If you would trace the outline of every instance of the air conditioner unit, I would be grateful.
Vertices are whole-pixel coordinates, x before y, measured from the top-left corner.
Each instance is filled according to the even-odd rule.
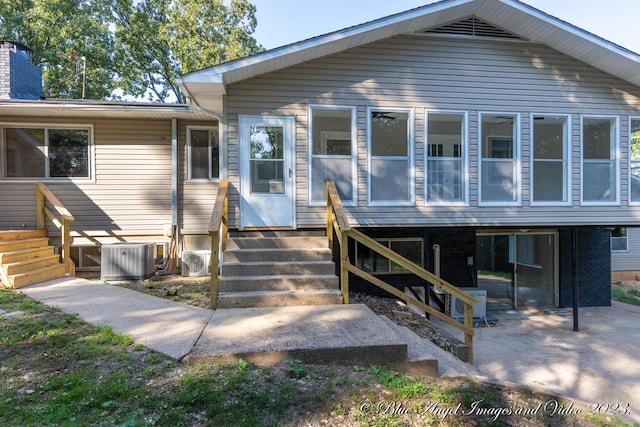
[[[115,244],[102,245],[100,262],[101,272],[101,280],[144,280],[154,275],[155,269],[156,243],[117,243]]]
[[[182,252],[182,262],[181,275],[187,277],[191,277],[206,276],[210,275],[210,264],[211,250],[188,250]]]
[[[458,288],[462,291],[474,297],[478,300],[473,306],[473,318],[486,318],[486,305],[487,291],[485,290],[471,287],[469,288]],[[447,302],[445,306],[448,315],[457,320],[464,320],[464,302],[460,300],[456,297],[450,294],[447,294]]]

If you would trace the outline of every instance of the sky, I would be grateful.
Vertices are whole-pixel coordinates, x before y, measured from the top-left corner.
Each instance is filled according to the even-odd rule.
[[[254,36],[263,47],[270,49],[366,22],[434,2],[433,0],[250,0],[256,5],[258,25]],[[546,13],[561,19],[603,38],[640,54],[640,26],[637,22],[640,16],[640,0],[524,0],[524,2]]]

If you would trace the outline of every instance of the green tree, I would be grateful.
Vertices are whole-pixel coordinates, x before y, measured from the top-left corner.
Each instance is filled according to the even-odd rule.
[[[86,60],[86,99],[117,99],[126,95],[158,102],[185,101],[177,83],[178,78],[185,73],[249,55],[263,50],[252,36],[256,26],[255,6],[247,0],[232,0],[227,5],[221,0],[0,0],[0,39],[16,41],[32,49],[32,61],[43,69],[44,97],[77,99],[82,97],[84,56]]]
[[[86,57],[87,76],[86,98],[101,99],[109,97],[115,88],[113,78],[115,73],[111,66],[115,44],[113,34],[109,31],[110,1],[106,0],[1,0],[0,5],[0,39],[19,42],[32,49],[32,61],[43,69],[44,96],[55,98],[80,98],[82,94],[82,70],[84,63],[81,58]]]
[[[115,36],[120,46],[116,59],[121,68],[119,85],[125,94],[162,102],[174,99],[181,103],[186,99],[177,86],[177,78],[183,74],[249,55],[263,50],[252,36],[256,26],[255,6],[245,0],[232,0],[227,7],[221,0],[118,0],[114,4]]]

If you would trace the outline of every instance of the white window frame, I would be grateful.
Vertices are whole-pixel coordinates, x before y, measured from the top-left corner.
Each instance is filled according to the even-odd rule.
[[[631,146],[632,138],[632,121],[640,121],[640,116],[630,116],[628,122],[628,151],[627,149],[629,169],[628,176],[628,195],[629,205],[636,206],[640,205],[640,199],[634,200],[632,198],[632,178],[633,176],[631,172],[632,166]]]
[[[539,113],[532,113],[530,116],[530,177],[530,202],[532,206],[569,206],[572,204],[571,185],[571,178],[572,174],[571,167],[571,115],[567,114]],[[534,144],[535,132],[534,128],[535,122],[533,118],[538,116],[562,117],[566,119],[563,132],[564,136],[563,151],[564,155],[563,160],[563,168],[564,178],[563,187],[564,201],[535,201],[534,196],[534,171],[535,157]]]
[[[380,106],[382,107],[367,107],[367,197],[368,205],[373,206],[411,206],[415,205],[415,172],[413,155],[414,145],[414,108],[397,108]],[[407,155],[405,158],[407,162],[409,171],[408,180],[408,188],[409,200],[372,200],[372,181],[371,176],[372,160],[382,160],[386,159],[395,160],[399,160],[400,156],[372,156],[372,128],[371,115],[373,111],[385,112],[408,113],[407,134],[408,138],[407,145]]]
[[[309,206],[326,206],[326,200],[322,201],[316,201],[312,200],[313,174],[312,162],[314,158],[340,158],[345,159],[350,157],[351,161],[351,170],[352,200],[342,200],[344,206],[357,206],[357,200],[358,191],[357,182],[357,110],[355,106],[333,105],[328,105],[310,104],[307,111],[308,123],[308,163],[309,167],[308,198],[308,202]],[[313,130],[312,109],[341,110],[351,110],[351,156],[333,155],[313,155]]]
[[[425,139],[424,150],[425,166],[424,189],[424,201],[425,205],[436,206],[469,206],[469,193],[470,181],[468,156],[469,158],[468,117],[468,111],[446,110],[434,110],[424,109],[424,131]],[[462,177],[464,181],[463,197],[463,201],[432,201],[428,200],[428,165],[429,159],[428,118],[429,114],[440,115],[444,114],[463,115],[462,138],[462,164],[463,170]]]
[[[615,228],[611,230],[612,234],[610,244],[611,252],[616,253],[625,253],[629,252],[629,227],[615,227]],[[625,241],[625,249],[613,249],[613,243],[614,239],[623,240]],[[616,228],[624,228],[625,230],[625,236],[623,237],[614,237],[613,234],[613,230]]]
[[[478,138],[479,142],[478,147],[478,205],[482,207],[487,206],[521,206],[522,198],[522,189],[520,149],[521,131],[521,124],[520,113],[507,112],[482,111],[478,113]],[[512,133],[513,144],[512,148],[513,152],[513,169],[514,183],[516,191],[516,198],[512,201],[483,201],[482,196],[482,189],[483,185],[482,174],[483,158],[482,154],[483,148],[486,143],[483,139],[482,119],[484,115],[496,115],[513,116],[515,119],[514,127]],[[511,137],[511,135],[499,135],[506,137]]]
[[[621,198],[620,159],[620,121],[619,116],[611,115],[581,115],[580,124],[580,184],[580,197],[581,205],[588,206],[619,206]],[[611,201],[584,201],[584,161],[584,123],[585,119],[615,119],[615,131],[613,136],[614,142],[613,147],[610,149],[615,157],[615,171],[614,171],[616,182],[616,199]]]
[[[221,162],[222,154],[219,132],[219,128],[215,126],[204,126],[190,125],[186,127],[187,139],[187,180],[190,182],[212,182],[220,181],[220,177],[222,173],[222,160]],[[208,166],[209,178],[192,178],[192,151],[191,131],[195,130],[207,131],[218,134],[218,177],[213,177],[211,173],[212,160],[211,153],[211,147],[212,142],[211,137],[208,142]]]
[[[95,155],[94,126],[90,124],[64,123],[13,122],[0,122],[0,162],[0,181],[23,183],[38,181],[38,182],[51,183],[77,182],[88,183],[95,183]],[[43,129],[45,132],[45,156],[47,160],[45,163],[45,177],[6,177],[6,154],[5,128],[20,128]],[[88,167],[89,177],[49,177],[49,152],[47,132],[46,131],[50,129],[83,130],[88,130]]]

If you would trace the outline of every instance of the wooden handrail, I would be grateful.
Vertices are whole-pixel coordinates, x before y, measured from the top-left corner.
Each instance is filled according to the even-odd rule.
[[[210,304],[212,309],[216,309],[219,291],[219,280],[220,254],[226,250],[226,243],[228,232],[228,181],[224,180],[220,182],[209,224],[208,231],[211,239],[210,274]]]
[[[465,342],[469,348],[469,362],[473,364],[473,305],[477,299],[430,272],[421,267],[350,226],[346,212],[343,207],[334,182],[328,180],[326,184],[327,194],[327,224],[326,229],[330,247],[333,247],[333,236],[336,236],[339,244],[340,254],[341,287],[344,303],[348,305],[348,277],[350,272],[355,275],[399,298],[408,304],[412,304],[422,310],[461,330],[465,335]],[[360,268],[349,260],[348,242],[350,238],[381,255],[429,283],[456,297],[464,303],[464,323],[462,324],[449,316],[405,293]]]
[[[65,273],[71,276],[75,276],[75,265],[70,255],[71,238],[70,235],[70,223],[74,221],[74,218],[68,210],[48,187],[43,183],[36,183],[36,213],[37,229],[46,229],[45,219],[49,218],[57,229],[61,231],[61,255],[62,261],[65,266]],[[52,205],[53,211],[46,207],[47,200]],[[57,213],[60,218],[55,215]]]

